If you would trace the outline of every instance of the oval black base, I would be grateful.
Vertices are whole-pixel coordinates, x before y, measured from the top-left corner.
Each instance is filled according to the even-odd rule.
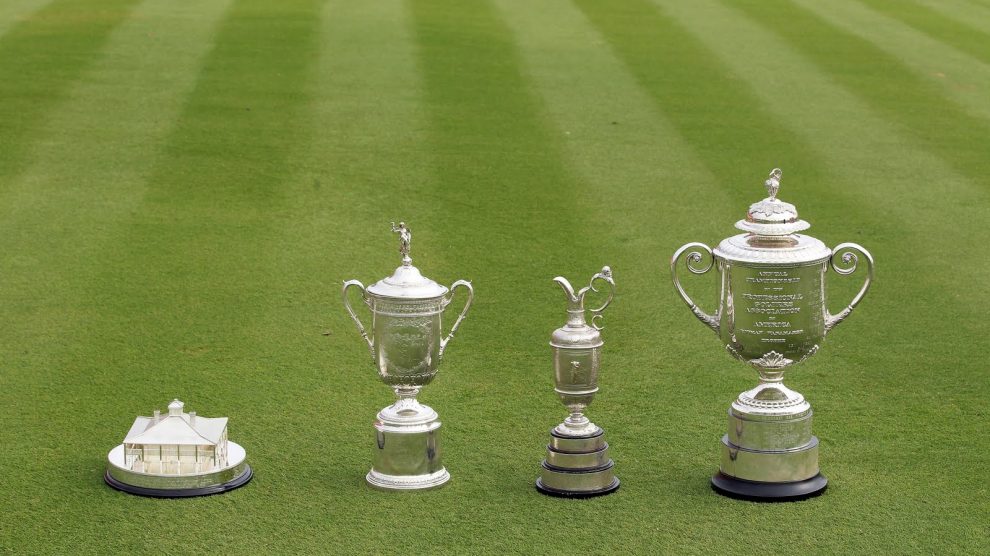
[[[567,498],[588,498],[606,495],[616,491],[620,485],[619,479],[615,478],[613,483],[607,487],[603,489],[592,491],[567,491],[559,490],[547,487],[542,484],[542,480],[538,478],[535,485],[537,490],[543,494],[556,497]]]
[[[248,483],[253,478],[253,471],[249,465],[245,465],[245,471],[226,483],[199,488],[175,489],[160,489],[140,487],[124,483],[111,476],[108,470],[104,476],[105,482],[110,486],[116,489],[127,493],[141,496],[161,498],[178,498],[203,496],[223,493],[240,487]]]
[[[728,476],[719,472],[711,478],[711,487],[718,493],[728,497],[745,500],[767,502],[779,502],[796,501],[818,496],[826,490],[828,482],[827,478],[820,474],[803,481],[774,483],[747,481]]]

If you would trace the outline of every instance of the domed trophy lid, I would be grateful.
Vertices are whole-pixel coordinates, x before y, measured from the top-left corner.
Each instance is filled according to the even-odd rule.
[[[366,291],[370,294],[382,298],[415,299],[427,299],[439,297],[448,293],[449,289],[422,275],[419,269],[412,265],[412,260],[410,256],[411,232],[404,222],[399,222],[398,227],[393,221],[391,231],[399,234],[400,242],[400,253],[402,257],[402,265],[398,267],[392,275],[383,279],[368,287]]]
[[[750,206],[746,218],[737,222],[735,228],[761,236],[784,236],[808,229],[811,225],[807,222],[799,219],[796,207],[792,204],[782,201],[776,197],[779,190],[782,173],[781,169],[775,168],[770,173],[769,177],[764,184],[768,192],[768,197]]]
[[[567,308],[568,320],[564,326],[555,330],[551,337],[551,346],[559,348],[591,348],[598,347],[603,344],[598,323],[602,317],[602,313],[611,302],[614,296],[615,286],[610,267],[604,266],[601,271],[595,274],[590,281],[589,285],[575,292],[569,281],[562,277],[556,277],[553,281],[560,285],[567,296]],[[607,283],[610,289],[607,298],[599,308],[589,310],[592,314],[591,325],[586,322],[584,305],[586,294],[590,291],[596,292],[600,291],[595,285],[595,280],[601,280]]]

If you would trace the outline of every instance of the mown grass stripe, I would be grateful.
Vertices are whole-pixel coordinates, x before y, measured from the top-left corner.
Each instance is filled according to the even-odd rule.
[[[137,412],[146,412],[177,395],[205,415],[276,415],[285,404],[272,399],[270,385],[279,378],[270,372],[267,332],[256,319],[271,302],[277,246],[271,236],[288,214],[282,185],[291,152],[300,147],[298,130],[309,102],[306,87],[313,62],[319,9],[314,1],[281,2],[276,6],[261,0],[241,0],[232,7],[218,29],[212,49],[166,143],[164,154],[147,181],[147,193],[115,236],[88,264],[99,271],[90,276],[81,294],[98,309],[75,338],[71,349],[45,372],[45,404],[58,399],[84,399],[87,411],[53,413],[43,421],[52,434],[65,435],[62,455],[34,468],[36,475],[62,492],[84,492],[114,500],[113,504],[70,509],[73,528],[46,534],[53,550],[85,550],[108,542],[100,523],[119,522],[116,547],[146,550],[174,534],[170,524],[121,520],[147,503],[144,499],[122,496],[100,486],[99,472],[106,449]],[[263,469],[267,456],[262,446],[252,443],[254,431],[265,426],[263,420],[236,417],[231,426],[235,439],[245,443]],[[187,550],[209,551],[215,524],[207,520],[185,524]],[[271,543],[254,536],[241,545],[256,551]],[[70,465],[64,458],[76,460],[85,453],[87,465]],[[259,525],[243,515],[239,522]]]
[[[858,49],[860,44],[872,45],[872,49],[862,52],[866,59],[860,60],[861,64],[874,64],[875,79],[889,79],[892,88],[919,85],[921,96],[946,98],[954,102],[947,103],[947,108],[972,119],[975,126],[990,126],[990,105],[984,92],[990,88],[990,66],[955,48],[933,39],[909,26],[875,11],[854,0],[835,0],[824,10],[820,3],[795,0],[793,9],[805,11],[808,16],[817,18],[843,37],[856,37],[856,44],[843,45],[845,49]],[[852,77],[863,68],[851,65],[846,70]],[[932,109],[929,105],[915,108],[919,116]],[[901,102],[906,105],[913,103],[914,97],[907,97]],[[845,56],[840,49],[837,58]]]
[[[747,206],[760,191],[755,187],[738,187],[740,176],[752,176],[756,183],[774,166],[800,168],[805,181],[821,180],[828,175],[827,167],[802,140],[781,124],[733,73],[694,36],[646,0],[629,0],[603,5],[593,1],[575,0],[576,4],[613,49],[678,132],[691,147],[717,183],[726,185],[730,201],[737,206]],[[790,200],[801,200],[791,193]]]
[[[942,17],[947,17],[958,23],[970,26],[978,31],[985,29],[987,24],[990,24],[990,5],[982,4],[969,0],[914,0],[915,2],[940,13]]]
[[[478,321],[509,316],[492,311],[495,303],[522,303],[537,291],[553,292],[550,278],[557,274],[582,275],[597,270],[572,255],[581,251],[594,253],[594,242],[575,210],[575,198],[586,188],[569,170],[562,156],[562,133],[550,127],[548,117],[525,73],[511,34],[492,7],[483,1],[470,3],[413,1],[411,5],[424,91],[423,103],[429,116],[429,131],[437,182],[424,186],[424,194],[432,198],[433,216],[446,227],[442,253],[441,267],[446,274],[470,277],[473,271],[484,271],[492,282],[481,284],[474,312]],[[530,328],[536,323],[523,324],[489,320],[487,326],[503,329],[515,341],[526,341],[533,332],[542,337],[547,330]],[[482,344],[503,343],[498,335],[477,338]],[[492,239],[507,240],[511,248],[499,249]],[[493,214],[498,216],[479,221],[480,214]]]
[[[271,5],[261,0],[239,0],[231,7],[216,34],[215,43],[164,147],[166,156],[148,180],[147,193],[116,249],[105,253],[101,262],[114,271],[103,274],[103,288],[93,293],[110,304],[118,318],[103,325],[129,329],[136,335],[125,351],[131,355],[154,353],[171,368],[156,374],[146,390],[149,404],[169,391],[200,391],[200,371],[208,372],[219,382],[237,377],[236,384],[264,382],[268,377],[253,362],[244,367],[215,364],[215,360],[238,352],[235,346],[258,347],[256,323],[246,317],[262,310],[272,271],[272,232],[286,217],[283,186],[290,154],[300,147],[297,126],[304,120],[309,101],[307,86],[318,26],[318,11],[313,1],[301,0]]]
[[[864,4],[886,16],[900,21],[938,41],[952,46],[985,63],[990,63],[990,33],[956,21],[931,8],[917,3],[886,0],[860,0]]]
[[[985,141],[990,135],[990,124],[972,118],[946,99],[939,91],[904,67],[898,60],[863,38],[841,29],[806,8],[784,1],[768,0],[759,2],[740,2],[732,4],[753,19],[760,21],[795,50],[813,62],[832,79],[864,101],[876,112],[907,129],[924,148],[940,157],[958,172],[984,187],[990,186],[990,181],[982,169],[986,159]],[[822,48],[824,44],[830,45],[828,49]]]
[[[56,0],[24,19],[0,36],[0,106],[0,179],[19,171],[23,162],[22,157],[31,144],[30,135],[46,116],[49,110],[63,100],[65,93],[99,55],[100,49],[114,28],[127,18],[136,0],[101,0],[97,2],[73,0]]]
[[[11,27],[30,17],[30,14],[40,9],[52,0],[7,0],[0,4],[0,37]]]
[[[5,321],[19,323],[0,338],[6,354],[8,386],[38,388],[35,364],[57,365],[76,344],[63,330],[83,325],[101,311],[84,293],[100,269],[93,259],[115,235],[145,194],[143,185],[160,153],[159,143],[167,136],[196,75],[210,33],[227,2],[204,5],[194,0],[183,0],[164,7],[156,1],[147,1],[136,7],[133,16],[114,30],[96,61],[66,93],[65,102],[54,108],[37,133],[39,140],[25,156],[25,171],[8,179],[8,187],[0,193],[0,266],[7,269],[0,295],[0,314]],[[35,397],[22,392],[6,402],[25,411],[24,416],[36,415]],[[147,43],[143,49],[135,49],[135,43]]]

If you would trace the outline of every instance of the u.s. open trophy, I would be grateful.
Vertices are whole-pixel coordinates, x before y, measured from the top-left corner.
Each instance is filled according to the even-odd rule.
[[[449,474],[442,464],[439,435],[441,424],[435,411],[417,401],[416,397],[421,388],[433,380],[447,345],[469,310],[474,294],[470,282],[458,280],[449,289],[423,276],[413,264],[410,255],[411,232],[402,222],[397,228],[393,222],[392,231],[400,234],[400,251],[403,262],[392,275],[366,288],[355,279],[343,283],[343,299],[345,307],[368,345],[374,363],[382,380],[394,389],[398,401],[380,411],[374,424],[377,434],[372,468],[365,478],[372,486],[393,490],[425,489],[441,485],[449,480]],[[468,297],[463,309],[446,337],[441,334],[441,318],[457,287],[466,288]],[[372,316],[370,337],[349,302],[347,292],[350,287],[359,288]]]
[[[815,355],[828,332],[845,319],[866,294],[873,277],[873,258],[863,247],[845,242],[830,250],[819,240],[799,233],[811,225],[799,219],[795,206],[775,198],[780,185],[781,171],[774,168],[765,184],[770,196],[750,206],[747,217],[734,226],[745,232],[723,240],[714,251],[703,243],[690,243],[677,250],[671,261],[672,280],[679,294],[700,321],[714,330],[729,353],[757,369],[761,384],[739,395],[728,411],[728,434],[722,437],[720,471],[712,479],[712,487],[722,495],[759,500],[782,500],[807,498],[823,492],[828,480],[820,473],[818,461],[818,440],[812,433],[812,408],[802,395],[782,385],[785,369]],[[719,306],[714,316],[703,312],[686,293],[677,276],[677,265],[686,254],[685,265],[692,274],[703,274],[716,266],[720,275]],[[846,308],[834,316],[827,310],[825,276],[829,266],[841,276],[855,272],[861,257],[866,261],[866,281]]]
[[[609,457],[603,430],[588,419],[583,413],[598,390],[597,382],[603,343],[598,322],[604,309],[612,302],[615,287],[610,268],[606,266],[592,277],[590,284],[576,293],[566,278],[557,277],[553,280],[563,288],[567,296],[567,323],[553,332],[550,344],[553,350],[555,390],[571,414],[552,430],[546,458],[542,463],[540,476],[536,481],[536,488],[542,493],[554,496],[571,497],[590,497],[608,494],[618,489],[620,483],[613,473],[614,462]],[[605,282],[609,288],[608,297],[600,308],[587,310],[592,315],[591,326],[586,322],[584,302],[588,291],[597,292],[596,279]]]

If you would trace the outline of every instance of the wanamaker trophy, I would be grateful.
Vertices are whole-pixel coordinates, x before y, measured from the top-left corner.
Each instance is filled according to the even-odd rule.
[[[542,463],[536,486],[539,492],[553,496],[581,498],[608,494],[619,488],[620,481],[613,473],[614,463],[609,455],[603,429],[591,422],[583,413],[598,390],[598,380],[603,342],[598,324],[603,312],[613,299],[615,287],[610,267],[606,266],[592,277],[590,284],[576,292],[566,278],[556,277],[553,281],[562,287],[567,297],[567,323],[553,332],[550,343],[553,351],[555,390],[570,413],[564,421],[551,430],[546,459]],[[608,296],[602,305],[596,309],[585,310],[585,295],[590,291],[597,292],[596,281],[603,281],[609,288]],[[586,320],[586,311],[592,315],[590,326]]]
[[[343,283],[343,303],[369,348],[372,359],[382,380],[394,390],[398,400],[379,412],[375,421],[376,437],[372,468],[365,478],[371,486],[391,490],[410,490],[436,487],[448,481],[451,476],[442,464],[439,433],[441,425],[436,412],[415,399],[421,388],[433,381],[446,348],[470,308],[474,293],[470,282],[458,279],[449,289],[422,275],[410,258],[411,233],[405,223],[392,224],[392,231],[399,234],[402,262],[392,275],[366,288],[355,279]],[[447,336],[443,337],[440,320],[458,287],[467,290],[467,301]],[[347,293],[352,286],[361,290],[363,302],[371,311],[371,337],[350,305]]]
[[[818,460],[818,439],[812,433],[812,408],[802,395],[784,386],[782,379],[786,368],[804,361],[817,352],[827,334],[850,314],[869,289],[875,268],[871,254],[855,243],[843,243],[830,250],[820,240],[798,233],[811,226],[798,218],[796,207],[777,198],[782,172],[775,168],[765,183],[770,196],[750,206],[747,216],[734,225],[745,233],[726,238],[713,250],[702,243],[688,243],[675,252],[670,263],[674,287],[700,321],[715,331],[728,353],[758,370],[760,384],[740,394],[728,411],[728,433],[722,437],[720,470],[712,479],[712,487],[722,495],[755,500],[787,500],[807,498],[824,492],[828,481],[820,472]],[[677,268],[682,257],[689,272],[702,275],[715,266],[720,277],[718,308],[714,315],[703,312],[687,294],[678,279]],[[861,259],[866,262],[866,280],[849,305],[836,315],[829,313],[826,302],[826,272],[830,268],[840,275],[854,274]]]

